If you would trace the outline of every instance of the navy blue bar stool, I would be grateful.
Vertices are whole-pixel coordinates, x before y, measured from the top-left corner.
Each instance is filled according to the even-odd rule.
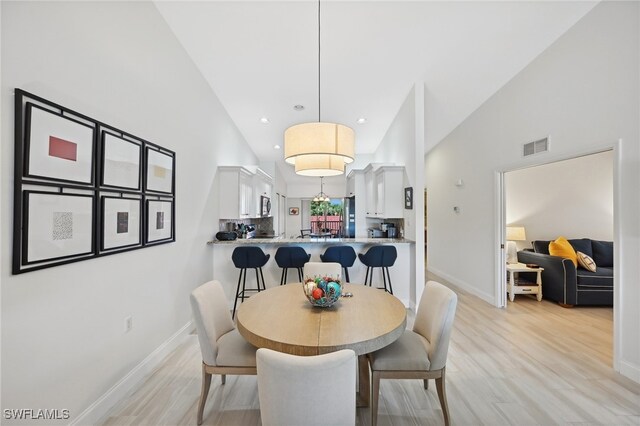
[[[332,246],[328,248],[324,253],[320,255],[320,259],[324,262],[332,262],[339,263],[342,267],[345,274],[345,278],[346,282],[350,282],[348,268],[353,266],[356,259],[356,254],[354,249],[350,246],[339,245],[341,246]]]
[[[378,267],[382,268],[382,272],[384,284],[384,290],[392,294],[393,294],[390,275],[388,268],[394,265],[397,255],[397,251],[395,246],[381,245],[372,246],[365,254],[359,254],[358,256],[361,261],[367,268],[365,279],[365,286],[367,283],[367,278],[369,281],[368,285],[371,287],[374,268]],[[387,290],[387,279],[390,287]]]
[[[266,288],[262,271],[262,267],[266,264],[270,257],[270,255],[264,253],[261,248],[254,246],[241,246],[235,248],[232,254],[232,260],[236,268],[240,268],[240,273],[237,286],[236,297],[234,303],[232,318],[235,317],[235,313],[238,299],[239,297],[243,302],[246,297],[244,292],[251,291],[260,291]],[[256,270],[257,289],[246,289],[246,271],[251,268]],[[262,289],[260,284],[262,278]],[[242,280],[242,290],[240,286]]]
[[[289,268],[293,268],[297,269],[299,279],[301,283],[303,279],[303,273],[302,269],[306,263],[310,260],[311,255],[306,253],[306,251],[301,247],[296,246],[290,247],[283,246],[278,248],[275,254],[275,261],[280,268],[283,268],[280,283],[280,285],[286,284],[287,276],[287,272]]]

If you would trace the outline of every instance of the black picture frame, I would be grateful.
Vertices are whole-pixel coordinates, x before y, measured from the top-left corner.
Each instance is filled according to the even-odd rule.
[[[167,243],[175,242],[175,184],[176,154],[172,151],[102,122],[23,90],[16,87],[14,107],[14,182],[12,275],[18,274]],[[47,217],[36,222],[29,214],[34,211],[32,194],[52,194],[58,197],[85,197],[91,199],[90,228],[90,246],[77,251],[71,250],[51,254],[40,246],[42,241],[33,239],[36,231],[42,233],[45,226],[49,226],[44,234],[53,232],[51,227],[56,226],[69,232],[65,223],[72,219],[75,225],[75,217],[62,214],[53,219],[53,214],[49,209]],[[139,146],[139,170],[135,184],[119,186],[105,179],[105,133]],[[126,200],[136,199],[139,204],[139,236],[136,244],[110,244],[105,232],[111,224],[105,223],[106,205],[111,198]],[[171,159],[170,192],[158,194],[145,192],[146,149],[160,152]],[[170,236],[156,240],[146,241],[146,200],[154,198],[171,202]],[[58,176],[55,172],[60,160],[75,161],[79,158],[83,158],[81,180],[72,175]],[[31,168],[30,153],[33,111],[42,114],[36,127],[40,145],[35,169]],[[68,132],[62,131],[60,136],[54,135],[54,150],[46,123],[54,123],[53,128],[73,129]],[[85,136],[83,150],[75,145],[73,128],[81,129],[80,134]],[[35,173],[34,170],[43,171],[42,160],[45,160],[45,173]],[[69,208],[57,213],[74,213]],[[59,157],[49,165],[50,157]],[[52,220],[62,221],[51,226]],[[34,257],[33,252],[34,247],[39,254]]]
[[[24,196],[22,239],[23,240],[21,256],[23,265],[35,265],[74,258],[85,258],[95,253],[95,199],[94,195],[71,193],[64,193],[48,191],[26,190]],[[77,229],[74,224],[79,221],[74,217],[80,213],[76,208],[74,212],[70,204],[56,208],[64,211],[56,211],[51,202],[45,204],[36,204],[36,198],[47,198],[52,201],[57,198],[58,202],[75,200],[84,202],[90,216],[88,219],[80,220],[81,224]],[[86,249],[79,250],[71,248],[66,248],[64,243],[52,243],[56,241],[73,240],[83,228],[89,238],[84,242]],[[38,255],[38,253],[49,249],[50,255]],[[50,215],[52,220],[47,222],[40,220]],[[47,231],[51,231],[51,238],[45,238]],[[41,241],[48,244],[39,244],[36,248],[32,247]],[[31,248],[38,251],[33,254]]]
[[[145,186],[144,191],[148,193],[169,194],[174,194],[175,184],[175,153],[153,144],[147,143],[145,147],[145,167],[144,178]],[[167,176],[167,170],[169,170],[169,176]],[[170,170],[166,168],[170,165]]]
[[[146,199],[145,206],[145,245],[156,245],[175,241],[175,205],[173,200],[169,199],[154,198],[152,199]]]
[[[407,209],[413,209],[413,188],[411,187],[407,187],[405,188],[404,189],[404,208]]]
[[[72,111],[60,106],[52,105],[46,108],[33,102],[26,102],[24,129],[24,143],[20,146],[24,160],[24,177],[58,182],[92,186],[95,179],[96,125],[81,121],[82,116],[76,114]],[[79,179],[65,178],[64,175],[72,172],[68,167],[77,161],[77,146],[82,147],[84,152],[88,146],[89,153],[84,155],[89,164],[86,179]],[[75,145],[73,161],[68,157],[52,154],[52,138],[67,145]],[[48,155],[43,155],[43,149],[34,149],[34,145],[44,143],[42,135],[44,131],[49,135],[49,145]],[[76,133],[91,132],[83,137],[79,134],[75,137],[55,137],[68,132],[72,132],[74,128]],[[67,129],[58,129],[48,128],[47,123],[39,123],[48,120],[55,120],[60,128],[67,127]],[[36,167],[35,160],[32,156],[41,158]],[[51,159],[47,164],[46,157]],[[35,119],[41,117],[39,121]]]
[[[271,209],[271,202],[269,197],[264,196],[260,196],[261,213],[261,217],[269,217]]]
[[[142,183],[143,147],[144,141],[138,139],[125,134],[103,129],[101,131],[101,156],[100,179],[100,186],[107,188],[122,189],[131,190],[136,192],[141,191]],[[122,148],[129,144],[138,148],[137,159],[137,164],[133,163],[133,167],[137,168],[135,175],[135,184],[127,184],[122,177],[124,174],[122,168],[128,166],[125,164],[119,166],[122,170],[115,170],[115,166],[109,158],[112,154],[108,152],[109,146],[116,147],[118,143]],[[131,171],[127,174],[132,175]]]
[[[142,198],[138,198],[127,196],[105,195],[101,195],[101,228],[100,251],[102,252],[142,246],[143,242],[143,205]],[[110,212],[112,207],[107,204],[122,204],[137,204],[137,218],[134,211],[125,207],[121,207],[122,212],[118,211],[116,217],[111,217]],[[122,243],[117,245],[118,234],[126,233],[137,236],[137,241],[133,242],[119,241]],[[121,213],[127,213],[126,222],[127,231],[122,232]],[[137,231],[134,235],[128,232],[130,225],[130,221],[134,221],[134,230],[137,225]],[[112,227],[109,225],[109,221],[117,220],[115,227],[115,233],[110,232]],[[119,240],[126,240],[124,237]]]

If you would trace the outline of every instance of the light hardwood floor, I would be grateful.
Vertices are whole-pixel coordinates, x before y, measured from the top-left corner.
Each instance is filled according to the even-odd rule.
[[[532,296],[520,296],[504,310],[495,308],[473,296],[456,289],[459,300],[447,365],[447,394],[452,424],[480,425],[620,424],[640,425],[640,386],[614,372],[612,368],[612,308],[580,308],[566,309],[547,301],[537,302]],[[195,425],[197,404],[201,381],[201,358],[197,338],[194,334],[154,372],[139,389],[116,405],[105,421],[104,425]],[[433,382],[425,392],[420,380],[382,380],[378,425],[440,425],[444,422]],[[204,414],[204,425],[260,425],[260,418],[256,376],[228,376],[226,385],[222,386],[219,377],[214,377]],[[370,413],[368,408],[358,408],[357,425],[368,425]]]

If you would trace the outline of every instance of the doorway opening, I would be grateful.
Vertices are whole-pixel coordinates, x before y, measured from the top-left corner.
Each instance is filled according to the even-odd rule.
[[[500,248],[497,258],[499,274],[496,305],[517,310],[525,309],[528,314],[548,317],[550,313],[569,318],[576,317],[602,325],[591,338],[601,345],[604,361],[610,365],[614,363],[616,349],[619,343],[619,330],[616,307],[619,293],[617,273],[619,266],[602,261],[597,281],[604,284],[596,287],[588,281],[591,273],[581,265],[574,266],[573,262],[547,258],[549,242],[561,237],[568,239],[574,251],[593,256],[591,242],[608,245],[613,260],[613,247],[619,239],[620,230],[616,228],[617,155],[619,147],[617,143],[603,150],[542,163],[498,173],[499,205],[498,229]],[[515,257],[508,252],[507,246],[516,247]],[[587,333],[577,323],[576,334]],[[576,306],[569,310],[567,305]]]

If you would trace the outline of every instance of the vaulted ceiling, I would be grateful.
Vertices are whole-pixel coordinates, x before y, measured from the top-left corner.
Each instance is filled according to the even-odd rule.
[[[321,7],[321,116],[323,121],[333,121],[352,126],[356,132],[356,154],[374,152],[415,82],[423,82],[426,88],[425,102],[426,150],[431,149],[485,101],[588,12],[597,2],[568,1],[510,2],[444,2],[322,1]],[[283,132],[289,126],[301,122],[318,120],[318,3],[306,1],[275,2],[161,1],[156,6],[222,103],[258,157],[264,161],[276,161],[287,176],[294,177],[291,167],[282,162],[282,150],[274,149],[274,145],[283,145]],[[303,105],[305,110],[295,111],[293,105]],[[367,123],[357,124],[358,118],[365,118]]]

